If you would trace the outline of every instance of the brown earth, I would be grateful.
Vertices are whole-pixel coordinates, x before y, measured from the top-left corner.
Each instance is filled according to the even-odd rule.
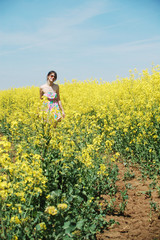
[[[149,189],[149,185],[152,181],[149,179],[142,180],[141,174],[137,167],[130,167],[130,171],[136,175],[133,179],[124,180],[124,175],[127,170],[123,163],[118,163],[119,173],[119,179],[117,182],[118,190],[126,190],[126,185],[131,186],[127,190],[128,199],[126,208],[123,216],[115,213],[114,215],[106,215],[106,221],[113,219],[120,224],[115,224],[109,227],[102,232],[104,233],[97,234],[97,240],[156,240],[160,240],[160,208],[155,211],[151,210],[150,203],[151,199],[148,194]],[[160,207],[160,197],[155,189],[152,193],[152,200]],[[122,201],[120,194],[117,194],[117,198],[116,205],[117,205]],[[103,195],[103,198],[109,200],[107,195]],[[0,137],[2,136],[0,133]],[[118,214],[118,208],[117,211]]]
[[[127,169],[123,163],[118,163],[119,171],[119,179],[117,183],[118,190],[125,190],[125,185],[129,186],[127,189],[128,199],[127,205],[123,216],[118,214],[110,215],[105,216],[108,222],[111,219],[113,219],[120,224],[115,224],[111,226],[107,229],[105,229],[103,233],[97,234],[97,240],[108,240],[106,239],[115,240],[160,240],[160,210],[159,208],[155,210],[151,210],[150,203],[151,200],[155,202],[160,206],[160,196],[158,196],[158,192],[153,188],[152,197],[151,199],[148,194],[149,189],[149,185],[152,181],[148,179],[143,180],[140,172],[136,167],[130,167],[130,170],[135,174],[133,178],[124,181],[124,175]],[[121,199],[120,195],[116,197],[118,198],[119,204]],[[106,199],[109,197],[104,195],[103,198]]]

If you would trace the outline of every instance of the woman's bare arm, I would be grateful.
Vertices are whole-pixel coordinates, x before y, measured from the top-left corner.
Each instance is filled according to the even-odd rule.
[[[40,89],[40,99],[42,99],[44,93],[43,92],[41,88]]]

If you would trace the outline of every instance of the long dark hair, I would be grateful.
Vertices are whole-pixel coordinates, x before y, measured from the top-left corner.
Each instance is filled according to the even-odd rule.
[[[54,71],[50,71],[49,73],[48,71],[47,77],[47,81],[50,74],[51,75],[53,72],[55,75],[55,81],[57,78],[57,73]]]

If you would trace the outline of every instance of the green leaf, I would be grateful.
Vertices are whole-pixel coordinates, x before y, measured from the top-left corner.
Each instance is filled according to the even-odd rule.
[[[65,232],[66,234],[70,235],[70,233],[71,233],[73,228],[71,227],[70,227],[66,229]]]
[[[69,236],[63,236],[63,240],[68,240],[72,239],[72,237],[69,233]]]
[[[84,222],[84,220],[81,220],[77,222],[76,227],[77,228],[81,230],[83,225],[84,225],[85,220]]]
[[[90,231],[93,233],[95,233],[96,227],[95,223],[94,225],[93,223],[90,228]]]
[[[64,223],[63,228],[64,229],[70,228],[69,227],[71,222],[69,221],[68,221]]]

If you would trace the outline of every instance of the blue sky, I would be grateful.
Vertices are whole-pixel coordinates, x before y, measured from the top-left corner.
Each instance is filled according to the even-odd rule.
[[[59,83],[64,83],[64,79],[71,81],[73,78],[81,81],[92,78],[101,79],[108,82],[115,81],[118,75],[120,79],[129,76],[129,70],[136,68],[140,72],[145,68],[151,69],[152,63],[155,65],[160,64],[160,0],[59,0],[0,0],[0,89],[2,90],[10,88],[32,86],[39,86],[45,82],[47,73],[51,70],[57,71]]]

